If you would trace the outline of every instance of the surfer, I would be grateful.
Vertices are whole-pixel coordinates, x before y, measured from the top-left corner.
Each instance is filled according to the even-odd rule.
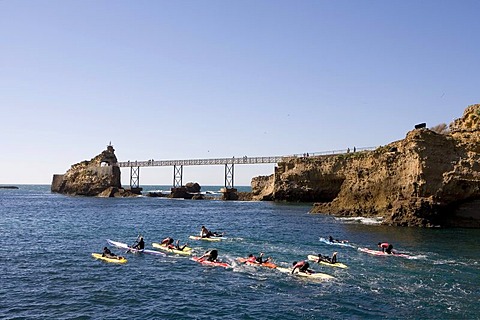
[[[330,258],[330,263],[334,264],[337,263],[337,252],[334,252],[332,255],[331,260]]]
[[[204,226],[202,226],[201,229],[200,236],[201,238],[218,237],[222,237],[223,235],[223,233],[221,233],[213,232],[209,230]]]
[[[163,239],[160,244],[165,246],[171,249],[173,249],[174,248],[173,243],[174,243],[174,239],[170,237],[166,237],[168,238]]]
[[[199,261],[203,261],[206,259],[207,261],[214,262],[217,260],[218,255],[218,251],[215,249],[207,251],[199,258]]]
[[[258,257],[257,257],[252,254],[249,254],[247,261],[251,263],[256,263],[260,264],[264,263],[269,262],[270,258],[263,259],[264,253],[262,252],[261,251]]]
[[[261,264],[267,262],[269,262],[270,258],[271,257],[264,259],[263,260],[264,253],[262,252],[261,251],[258,257],[256,257],[256,262],[260,263]]]
[[[323,255],[319,253],[318,255],[318,259],[317,262],[319,263],[323,261],[324,262],[332,263],[331,262],[331,261],[330,257],[326,256]]]
[[[318,254],[318,258],[317,263],[324,262],[330,263],[333,264],[337,263],[337,252],[334,252],[331,257],[325,255],[325,256],[321,254]]]
[[[103,250],[102,257],[110,258],[114,259],[118,259],[120,260],[124,258],[122,257],[117,255],[111,252],[111,251],[108,247],[104,247]]]
[[[343,240],[335,239],[330,235],[328,239],[329,242],[332,243],[348,243],[348,241],[347,240]]]
[[[382,248],[382,250],[383,252],[388,254],[392,254],[393,246],[393,245],[386,242],[382,243],[383,242],[379,242],[378,245],[378,247]]]
[[[142,236],[140,236],[135,245],[132,246],[133,249],[142,250],[146,247],[145,246],[144,240]]]
[[[104,246],[102,256],[105,257],[111,258],[115,258],[117,256],[111,252],[109,248],[105,247]]]
[[[182,251],[187,247],[188,243],[186,243],[182,246],[180,246],[178,238],[177,241],[175,243],[174,248],[177,250]]]
[[[308,268],[311,266],[309,265],[308,261],[299,261],[301,262],[294,261],[293,264],[292,275],[297,268],[299,269],[299,272],[310,274],[314,273],[314,271]]]

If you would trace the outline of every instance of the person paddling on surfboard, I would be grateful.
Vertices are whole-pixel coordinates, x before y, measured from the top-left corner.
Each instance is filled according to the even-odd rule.
[[[383,252],[388,254],[392,254],[393,247],[394,246],[386,242],[382,243],[383,242],[379,242],[378,245],[378,247],[382,248],[382,250]]]
[[[328,241],[331,243],[348,243],[348,241],[347,240],[343,240],[335,239],[330,235]]]
[[[183,251],[188,245],[188,243],[186,243],[182,246],[180,246],[178,238],[177,241],[175,243],[174,247],[176,250]]]
[[[325,255],[325,256],[320,253],[318,254],[318,258],[317,262],[319,263],[322,262],[326,262],[330,263],[331,262],[330,257],[329,257]]]
[[[163,239],[160,244],[165,246],[171,249],[175,248],[174,247],[173,242],[174,244],[174,239],[170,237],[166,237],[168,238]]]
[[[221,233],[213,232],[209,230],[204,226],[201,227],[200,237],[203,238],[218,237],[222,237],[223,235],[223,233]]]
[[[218,251],[215,249],[207,251],[199,258],[199,261],[203,261],[206,260],[211,262],[215,262],[217,260],[218,256]]]
[[[144,240],[142,236],[141,235],[135,245],[132,246],[133,249],[142,250],[146,247],[145,246]]]
[[[102,257],[105,257],[114,259],[118,259],[120,260],[124,258],[120,256],[115,255],[117,254],[112,253],[108,247],[104,247],[103,250]]]
[[[334,252],[332,255],[331,260],[330,258],[330,263],[334,264],[337,263],[337,252]]]
[[[255,258],[256,262],[261,264],[267,262],[269,262],[270,258],[271,257],[269,257],[265,259],[263,259],[264,253],[262,252],[260,252],[259,256]]]
[[[293,274],[298,267],[300,273],[301,272],[309,274],[315,273],[314,272],[314,271],[308,268],[311,266],[309,265],[308,261],[299,261],[301,262],[294,261],[292,265],[293,265],[293,268],[291,272]]]

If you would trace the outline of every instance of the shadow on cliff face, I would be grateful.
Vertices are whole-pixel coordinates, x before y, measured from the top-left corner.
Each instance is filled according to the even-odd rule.
[[[480,199],[472,199],[474,200],[469,200],[447,206],[442,216],[443,218],[442,224],[448,226],[457,227],[480,228]]]
[[[339,194],[342,188],[345,178],[336,176],[325,176],[321,182],[312,183],[313,187],[306,185],[298,184],[291,182],[287,188],[283,187],[276,189],[273,197],[275,201],[302,202],[311,202],[328,203],[333,201]]]

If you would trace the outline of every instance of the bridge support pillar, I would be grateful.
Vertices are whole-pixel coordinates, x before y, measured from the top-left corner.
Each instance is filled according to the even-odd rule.
[[[226,163],[225,166],[225,187],[220,190],[223,194],[222,199],[225,200],[238,200],[238,197],[237,190],[234,186],[234,164],[232,163]]]
[[[231,164],[227,163],[225,165],[225,189],[229,189],[234,188],[234,165],[232,162]]]
[[[139,185],[139,179],[140,167],[130,167],[130,191],[137,194],[141,194],[142,189]]]
[[[173,184],[173,188],[180,188],[182,187],[183,173],[183,165],[177,166],[178,165],[174,165],[174,173]]]

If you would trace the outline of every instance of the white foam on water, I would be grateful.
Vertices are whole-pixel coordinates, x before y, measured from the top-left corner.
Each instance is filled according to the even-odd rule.
[[[383,218],[379,217],[374,218],[366,217],[338,217],[334,219],[347,223],[358,223],[372,225],[380,224],[383,222]]]

